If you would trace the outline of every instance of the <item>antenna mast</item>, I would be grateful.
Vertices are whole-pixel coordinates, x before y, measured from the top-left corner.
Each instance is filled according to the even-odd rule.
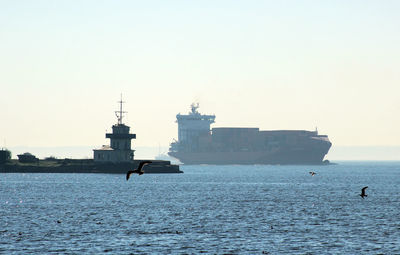
[[[120,103],[120,109],[119,111],[115,111],[116,116],[118,120],[118,125],[122,125],[123,123],[122,124],[123,114],[125,113],[127,113],[122,110],[122,104],[125,102],[123,101],[122,100],[122,93],[121,96],[121,100],[117,102]]]

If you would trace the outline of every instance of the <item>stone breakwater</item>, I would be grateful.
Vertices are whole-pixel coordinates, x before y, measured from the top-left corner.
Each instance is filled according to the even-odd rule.
[[[41,160],[35,163],[21,163],[16,160],[12,160],[4,164],[0,164],[0,172],[7,173],[99,173],[122,174],[128,171],[136,168],[141,160],[135,160],[131,163],[94,163],[92,159],[66,159],[60,160],[58,159],[53,161]],[[157,160],[152,160],[152,163],[144,167],[145,173],[184,173],[179,169],[179,165],[174,165],[169,162],[171,161]]]

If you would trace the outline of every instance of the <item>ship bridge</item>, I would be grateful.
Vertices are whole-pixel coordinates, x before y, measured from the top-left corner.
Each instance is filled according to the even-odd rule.
[[[182,115],[180,114],[176,115],[178,126],[178,144],[181,146],[189,146],[191,147],[186,149],[196,149],[198,146],[198,137],[205,135],[210,135],[210,125],[215,122],[215,115],[203,115],[198,112],[199,104],[191,104],[191,110],[188,115]]]

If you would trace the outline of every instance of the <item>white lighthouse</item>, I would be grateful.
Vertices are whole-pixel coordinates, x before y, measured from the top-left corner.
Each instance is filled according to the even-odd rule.
[[[124,112],[122,108],[123,103],[121,95],[121,101],[117,102],[120,104],[120,110],[115,112],[118,120],[117,124],[112,126],[112,133],[106,133],[106,138],[110,138],[110,145],[104,145],[99,149],[94,149],[94,162],[109,163],[133,162],[134,156],[134,150],[131,149],[131,140],[136,138],[136,134],[129,133],[130,127],[126,125],[122,122]]]

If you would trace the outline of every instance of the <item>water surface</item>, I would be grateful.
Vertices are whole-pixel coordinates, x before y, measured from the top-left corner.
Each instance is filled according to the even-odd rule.
[[[108,253],[113,254],[166,253],[215,253],[260,254],[264,251],[272,254],[400,254],[400,162],[341,162],[337,165],[321,166],[266,166],[262,165],[246,166],[181,166],[184,174],[135,175],[127,182],[124,175],[90,174],[0,174],[0,253],[13,254],[40,253]],[[367,190],[368,197],[363,199],[359,196],[362,186],[370,186]],[[314,176],[308,175],[311,170],[318,173]]]

